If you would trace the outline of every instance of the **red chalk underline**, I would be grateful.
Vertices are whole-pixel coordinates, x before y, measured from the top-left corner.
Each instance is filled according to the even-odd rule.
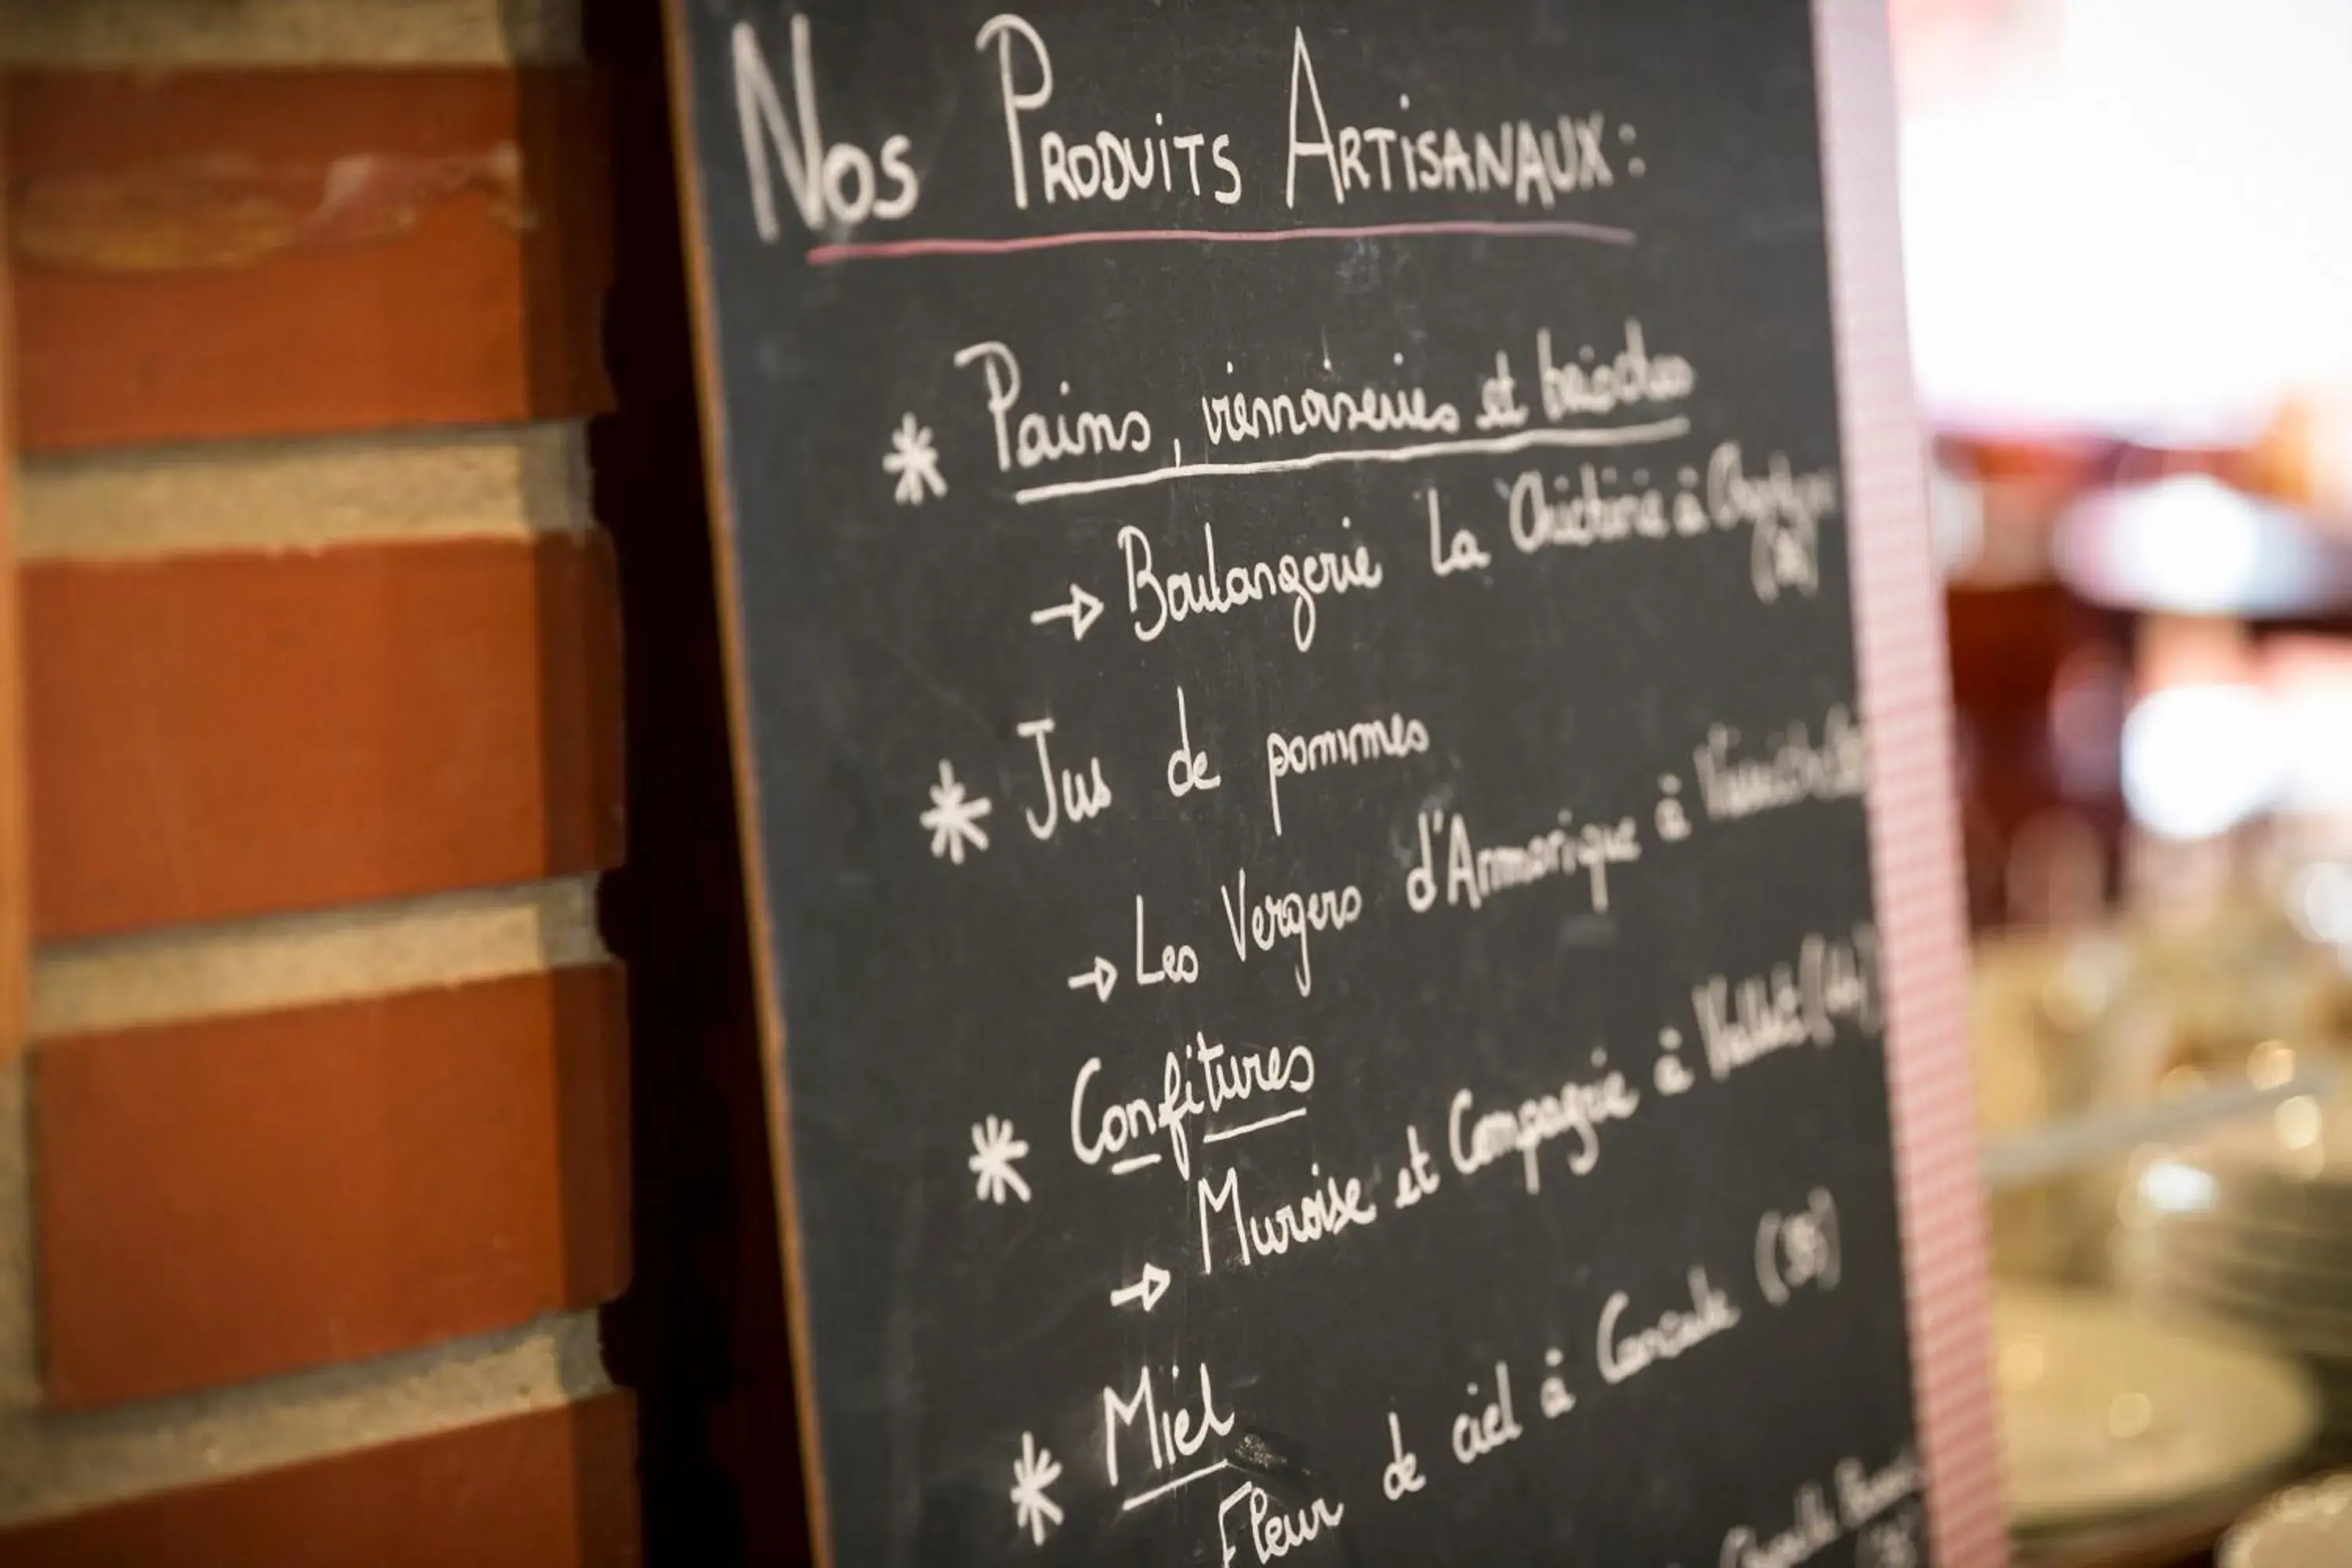
[[[1507,238],[1577,239],[1618,246],[1633,245],[1636,236],[1629,229],[1579,222],[1444,220],[1352,226],[1316,226],[1265,230],[1159,229],[1090,231],[997,239],[945,237],[826,244],[812,247],[804,258],[810,265],[824,266],[856,260],[900,258],[928,256],[986,256],[1101,245],[1162,243],[1273,244],[1308,241],[1444,236]]]

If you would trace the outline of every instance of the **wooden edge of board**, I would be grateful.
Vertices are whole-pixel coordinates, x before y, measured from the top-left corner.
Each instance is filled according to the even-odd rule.
[[[709,258],[703,236],[704,198],[696,132],[692,61],[684,0],[662,0],[672,129],[695,344],[696,376],[721,645],[724,655],[732,768],[761,1049],[761,1070],[794,1374],[793,1381],[812,1551],[816,1568],[836,1568],[822,1442],[784,1069],[785,1031],[770,916],[759,785],[739,596],[735,505],[727,463],[728,432]]]
[[[5,1069],[21,1052],[28,1019],[28,977],[30,963],[29,810],[18,572],[12,519],[16,449],[14,383],[14,342],[5,213],[0,213],[0,1069]],[[0,79],[0,122],[5,122],[5,79]]]
[[[1966,924],[1957,833],[1941,588],[1927,518],[1926,443],[1910,370],[1897,202],[1896,122],[1887,16],[1874,0],[1813,0],[1825,206],[1861,696],[1871,742],[1870,834],[1888,1027],[1888,1071],[1919,1439],[1927,1474],[1934,1562],[1992,1568],[2009,1560],[1990,1373],[1990,1277],[1966,1028]]]

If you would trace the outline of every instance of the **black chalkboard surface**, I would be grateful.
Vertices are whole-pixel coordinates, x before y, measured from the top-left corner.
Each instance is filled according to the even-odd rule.
[[[1929,1546],[1908,1340],[1829,267],[1812,11],[1802,0],[1041,0],[1017,14],[943,0],[674,0],[672,17],[737,708],[819,1552],[836,1563],[1919,1563]]]

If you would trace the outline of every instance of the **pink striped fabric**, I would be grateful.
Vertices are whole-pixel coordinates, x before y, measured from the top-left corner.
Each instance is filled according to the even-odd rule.
[[[1990,1373],[1990,1281],[1966,1029],[1966,929],[1958,851],[1941,590],[1926,516],[1925,438],[1910,379],[1897,202],[1895,106],[1884,0],[1814,0],[1848,512],[1853,549],[1862,703],[1870,726],[1874,768],[1870,818],[1878,920],[1888,997],[1889,1057],[1916,1385],[1936,1562],[1948,1568],[2000,1568],[2008,1560]]]

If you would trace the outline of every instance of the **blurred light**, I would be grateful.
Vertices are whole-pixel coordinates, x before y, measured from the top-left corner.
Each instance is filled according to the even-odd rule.
[[[2192,616],[2295,616],[2326,612],[2352,596],[2352,551],[2321,535],[2301,513],[2249,496],[2205,474],[2185,474],[2094,493],[2069,508],[2051,542],[2051,563],[2061,580],[2088,599],[2121,608]]]
[[[2206,475],[2183,475],[2147,487],[2109,542],[2117,572],[2141,589],[2145,602],[2182,613],[2221,613],[2238,605],[2254,594],[2263,557],[2263,542],[2255,511],[2242,496]]]
[[[2305,934],[2315,941],[2338,946],[2352,945],[2352,866],[2337,861],[2309,866],[2298,876],[2293,909]]]
[[[2309,1150],[2318,1145],[2323,1129],[2323,1114],[2317,1101],[2309,1095],[2302,1095],[2284,1101],[2276,1109],[2273,1119],[2277,1139],[2287,1150]]]
[[[2251,1082],[2260,1089],[2273,1089],[2283,1086],[2293,1078],[2295,1068],[2295,1053],[2284,1041],[2272,1039],[2256,1046],[2250,1054],[2248,1074]]]
[[[2277,638],[2265,645],[2265,668],[2284,730],[2292,742],[2283,804],[2289,810],[2316,816],[2352,812],[2352,647],[2336,639],[2297,637]]]
[[[2147,1435],[2153,1423],[2154,1408],[2152,1402],[2145,1393],[2135,1390],[2117,1394],[2111,1402],[2106,1415],[2106,1426],[2109,1436],[2118,1441],[2129,1441]]]
[[[1964,578],[1984,552],[1987,510],[1982,486],[1973,476],[1958,473],[1938,461],[1929,467],[1929,518],[1937,561],[1947,579]]]
[[[2171,1160],[2159,1160],[2148,1165],[2140,1179],[2138,1191],[2149,1206],[2168,1214],[2193,1214],[2211,1209],[2217,1191],[2213,1176],[2200,1168]]]
[[[2282,723],[2294,740],[2288,774],[2284,783],[2286,805],[2294,810],[2316,815],[2342,812],[2352,807],[2352,694],[2334,693],[2326,695],[2290,694],[2281,700]]]
[[[2074,945],[2049,973],[2041,987],[2040,1005],[2050,1025],[2061,1034],[2078,1034],[2091,1027],[2116,1000],[2116,978],[2110,954],[2084,942]]]
[[[2259,687],[2234,684],[2182,685],[2152,693],[2137,704],[2126,720],[2122,739],[2124,795],[2134,817],[2155,834],[2173,839],[2204,838],[2225,833],[2273,805],[2281,791],[2285,771],[2285,747],[2275,706]]]

